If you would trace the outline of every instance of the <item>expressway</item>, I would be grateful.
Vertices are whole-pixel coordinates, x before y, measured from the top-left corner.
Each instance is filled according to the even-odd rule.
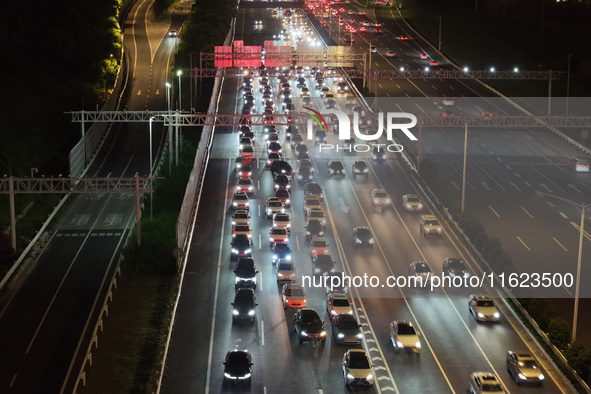
[[[133,196],[123,195],[73,195],[70,203],[52,227],[50,240],[36,261],[21,278],[17,288],[0,306],[0,365],[0,393],[70,392],[78,376],[89,340],[88,336],[92,331],[111,276],[134,223],[135,202]],[[165,85],[169,72],[170,56],[174,52],[176,39],[167,37],[168,28],[181,28],[181,15],[158,23],[151,23],[147,17],[150,2],[139,2],[131,8],[125,30],[125,45],[129,50],[130,67],[133,71],[132,92],[125,108],[133,110],[166,109]],[[137,174],[147,175],[149,170],[148,125],[123,125],[113,129],[104,149],[96,159],[86,175],[93,176],[133,177]],[[164,136],[161,126],[154,125],[154,157],[160,157]]]
[[[283,310],[267,240],[271,220],[266,218],[264,200],[273,193],[272,176],[264,167],[266,152],[262,127],[254,126],[256,159],[253,168],[254,197],[250,201],[250,226],[253,231],[253,256],[258,268],[256,321],[253,325],[232,325],[232,303],[234,296],[234,263],[230,262],[230,242],[232,237],[230,204],[237,178],[234,159],[238,154],[238,134],[235,128],[218,126],[204,187],[204,192],[187,267],[162,389],[164,393],[191,392],[229,392],[234,390],[223,385],[223,362],[226,352],[233,349],[249,349],[253,358],[252,386],[247,391],[261,393],[291,392],[296,393],[328,393],[345,392],[341,363],[346,347],[336,345],[330,335],[331,323],[326,311],[324,288],[306,287],[308,307],[314,308],[326,322],[327,340],[324,344],[298,344],[293,325],[293,310]],[[505,356],[508,349],[531,351],[548,368],[547,362],[500,300],[501,320],[496,324],[478,324],[467,311],[468,294],[483,291],[466,288],[435,289],[391,288],[379,286],[351,288],[355,315],[363,330],[362,348],[367,351],[374,366],[375,385],[367,392],[426,393],[463,393],[468,387],[470,373],[481,370],[495,372],[508,392],[568,393],[562,383],[554,383],[555,372],[550,368],[543,386],[534,389],[518,387],[505,370]],[[428,262],[434,274],[441,274],[443,258],[462,257],[477,276],[481,271],[445,231],[442,238],[426,239],[419,234],[420,213],[405,212],[400,201],[403,194],[417,192],[406,163],[399,154],[390,154],[384,162],[372,161],[367,153],[321,151],[308,142],[313,160],[316,180],[324,189],[326,198],[324,204],[328,219],[326,239],[337,269],[353,276],[375,275],[383,284],[387,277],[409,275],[409,263],[419,260]],[[305,241],[303,205],[303,186],[294,179],[291,206],[287,211],[292,215],[291,249],[299,284],[303,276],[313,276],[309,245]],[[256,15],[238,16],[237,35],[240,31],[246,45],[261,44],[283,26],[277,16],[259,10]],[[412,321],[421,334],[422,350],[420,355],[396,353],[390,341],[388,324],[394,319]],[[218,113],[235,113],[241,110],[241,79],[225,79]],[[375,247],[357,249],[352,246],[352,229],[356,226],[369,226],[375,237]],[[388,210],[372,208],[370,191],[382,187],[393,198]],[[328,161],[336,159],[343,161],[347,172],[343,180],[328,176]],[[364,160],[371,168],[367,178],[354,179],[350,169],[355,160]],[[323,103],[311,77],[306,77],[314,108],[320,109]],[[283,155],[295,167],[296,161],[282,131]],[[256,102],[255,113],[263,113],[256,78],[253,84]],[[270,78],[270,85],[278,89],[278,78]],[[298,92],[294,79],[290,78],[292,92]],[[332,88],[334,82],[328,77],[325,84]],[[407,142],[404,148],[417,149]],[[327,143],[335,143],[331,133]],[[423,91],[428,87],[415,83]]]

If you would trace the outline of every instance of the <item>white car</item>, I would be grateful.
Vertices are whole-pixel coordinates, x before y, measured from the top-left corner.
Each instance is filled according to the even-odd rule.
[[[250,240],[252,235],[252,230],[248,224],[238,224],[233,227],[232,231],[233,233],[233,237],[239,234],[243,234],[247,235],[247,236]]]
[[[296,279],[296,269],[294,263],[288,260],[280,259],[275,266],[276,270],[276,276],[277,282],[294,282]]]
[[[373,370],[372,369],[373,365],[371,364],[365,351],[361,349],[349,349],[344,355],[342,363],[344,381],[346,386],[364,386],[369,387],[374,384]]]
[[[273,216],[273,227],[282,227],[286,229],[289,234],[291,227],[291,219],[289,214],[287,213],[278,213]]]
[[[371,191],[372,206],[375,207],[380,207],[387,206],[391,204],[391,200],[389,196],[384,189],[375,189]]]
[[[249,221],[250,217],[248,210],[236,210],[233,215],[232,218],[232,225],[235,226],[240,224],[244,224],[249,225]]]
[[[408,211],[414,212],[418,212],[422,211],[423,207],[423,203],[422,202],[416,194],[404,194],[402,200],[404,208]]]
[[[251,178],[249,177],[240,177],[237,183],[236,189],[236,193],[245,193],[247,194],[252,193],[253,189],[253,183]]]
[[[588,160],[582,159],[577,159],[576,162],[575,167],[575,171],[578,172],[590,172],[591,170]]]
[[[499,380],[493,373],[489,372],[473,372],[470,376],[470,394],[504,394],[505,392]]]
[[[404,351],[419,353],[421,349],[421,343],[419,337],[419,335],[411,323],[407,321],[395,320],[390,323],[390,338],[394,347],[397,352]]]
[[[309,196],[305,198],[304,205],[304,214],[308,214],[309,211],[314,208],[320,208],[322,207],[321,203],[320,198],[319,198],[315,196]]]
[[[249,208],[249,198],[247,194],[245,193],[236,193],[233,195],[232,204],[232,209],[248,210]]]
[[[331,319],[339,314],[353,314],[352,306],[347,296],[343,294],[333,293],[328,293],[326,300],[326,306],[327,312]]]
[[[270,238],[270,247],[271,247],[276,243],[288,243],[288,234],[287,230],[283,227],[272,227],[269,232]]]
[[[178,32],[175,30],[171,30],[168,32],[168,36],[171,37],[176,37],[178,36]]]
[[[500,318],[500,314],[495,304],[494,300],[490,297],[486,295],[480,294],[473,294],[469,296],[468,305],[469,311],[477,321],[498,321]]]
[[[443,99],[443,105],[448,106],[454,106],[455,102],[454,100],[448,99]]]

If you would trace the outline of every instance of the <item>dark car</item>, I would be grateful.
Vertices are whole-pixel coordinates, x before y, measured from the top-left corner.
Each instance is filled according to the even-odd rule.
[[[337,315],[332,319],[333,335],[338,344],[351,345],[359,345],[361,342],[362,335],[360,327],[354,316],[347,313],[342,313]]]
[[[254,95],[250,94],[244,96],[244,100],[243,104],[245,105],[254,106],[255,104],[255,102]]]
[[[355,248],[362,246],[366,246],[373,247],[374,239],[371,230],[367,227],[355,227],[353,230],[353,240]]]
[[[455,276],[464,277],[470,276],[467,268],[464,262],[459,258],[444,258],[442,270],[443,274],[455,277]]]
[[[234,271],[235,275],[235,290],[242,288],[251,288],[256,289],[257,281],[256,276],[259,271],[256,270],[256,266],[253,259],[250,257],[239,257],[236,267]]]
[[[288,189],[278,188],[280,189],[276,189],[275,193],[275,197],[279,198],[281,201],[284,207],[289,208],[291,204],[291,195]]]
[[[306,81],[304,77],[300,77],[297,79],[297,83],[296,87],[301,88],[306,86]]]
[[[310,167],[300,167],[297,172],[297,180],[301,183],[305,183],[313,181],[314,177],[312,171]]]
[[[256,301],[254,289],[250,288],[239,288],[236,292],[235,296],[234,301],[231,305],[233,306],[233,323],[246,321],[253,324],[255,320],[255,309],[258,304],[254,301]]]
[[[334,266],[335,264],[330,255],[326,254],[317,254],[312,258],[313,266],[313,271],[315,275],[321,275],[327,272],[331,272],[335,270]]]
[[[341,160],[333,160],[329,162],[329,174],[331,177],[334,176],[345,176],[345,168]]]
[[[310,154],[309,156],[308,152],[298,152],[296,155],[296,160],[300,161],[301,160],[310,160]]]
[[[369,173],[369,169],[365,161],[361,160],[357,160],[353,163],[352,168],[352,172],[354,176],[355,180],[358,175],[359,175],[368,177]]]
[[[306,240],[309,241],[314,237],[322,237],[324,234],[324,227],[320,221],[319,220],[311,219],[313,220],[309,220],[306,226]]]
[[[324,193],[323,189],[318,183],[314,182],[307,183],[304,189],[305,197],[307,197],[310,195],[316,195],[322,202],[324,199]]]
[[[299,133],[299,132],[295,126],[288,126],[285,131],[286,139],[289,141],[292,135],[292,134],[296,134]]]
[[[278,153],[281,153],[282,151],[282,146],[277,142],[271,142],[270,144],[269,142],[267,149],[269,154],[270,153],[274,152]]]
[[[268,134],[271,133],[276,133],[277,131],[276,126],[274,125],[266,125],[263,127],[263,131]]]
[[[307,152],[308,150],[308,149],[307,145],[301,143],[297,145],[295,149],[297,153],[303,152]]]
[[[294,317],[294,326],[300,345],[305,341],[311,341],[315,342],[319,341],[326,342],[326,332],[324,328],[324,323],[320,318],[318,314],[314,309],[308,308],[304,308],[297,311]]]
[[[283,174],[288,175],[288,176],[292,174],[292,169],[291,165],[287,162],[283,160],[277,160],[271,164],[271,172],[274,176],[277,174]]]
[[[253,364],[250,352],[246,350],[232,350],[227,353],[224,362],[224,378],[223,380],[224,384],[230,383],[231,384],[242,384],[251,385],[251,368]]]
[[[371,158],[374,160],[378,160],[380,161],[385,160],[385,151],[379,147],[375,146],[377,147],[374,147],[371,154]]]
[[[278,260],[282,259],[291,260],[291,250],[287,244],[285,243],[275,243],[272,248],[271,250],[272,254],[272,264],[276,264]]]
[[[241,165],[237,168],[237,172],[239,177],[251,177],[252,175],[252,168],[250,164],[244,164],[244,162],[243,160]]]
[[[250,125],[243,125],[239,126],[239,138],[242,138],[246,132],[251,132],[252,130]]]
[[[251,245],[251,241],[246,234],[236,234],[233,238],[231,242],[232,249],[231,250],[231,259],[232,261],[236,260],[241,257],[250,257],[252,252]]]
[[[303,138],[299,133],[295,133],[291,135],[290,141],[292,148],[300,145],[304,145],[305,146],[302,142],[303,142]]]
[[[289,189],[291,188],[291,184],[290,179],[286,174],[276,174],[274,177],[274,188],[275,190],[280,189]]]
[[[326,132],[324,131],[317,131],[315,134],[315,144],[325,144],[327,143],[327,139]]]

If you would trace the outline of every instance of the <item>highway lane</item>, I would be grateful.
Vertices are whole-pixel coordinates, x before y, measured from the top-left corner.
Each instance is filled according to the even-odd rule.
[[[343,386],[338,366],[345,348],[334,346],[330,337],[325,344],[313,348],[310,344],[298,345],[292,331],[292,312],[282,312],[266,242],[270,220],[260,216],[264,200],[272,191],[270,175],[260,167],[255,168],[253,179],[257,189],[250,210],[254,237],[253,254],[259,270],[257,320],[254,326],[232,326],[230,305],[234,291],[234,275],[229,260],[230,225],[227,211],[232,194],[229,189],[237,178],[231,171],[237,151],[237,132],[218,127],[214,148],[214,157],[208,170],[207,187],[215,191],[200,210],[193,254],[189,262],[187,280],[174,335],[163,392],[177,392],[180,388],[197,391],[216,392],[228,390],[222,386],[222,362],[225,352],[233,348],[247,348],[253,352],[254,367],[252,392],[273,392],[297,387],[297,392],[340,392]],[[499,325],[476,324],[466,311],[468,289],[450,290],[448,296],[440,291],[405,290],[401,293],[379,289],[357,289],[354,299],[359,320],[364,322],[365,349],[369,349],[376,366],[377,383],[383,392],[387,386],[398,392],[461,392],[466,389],[468,374],[477,369],[496,370],[511,392],[525,392],[509,380],[503,366],[506,349],[527,347],[505,317]],[[391,274],[406,275],[410,261],[420,259],[428,261],[436,273],[440,272],[442,258],[461,255],[447,239],[422,239],[418,233],[418,215],[400,211],[401,194],[413,191],[404,163],[392,156],[386,163],[372,163],[365,155],[327,154],[314,151],[316,178],[325,188],[330,225],[327,236],[331,255],[345,272],[358,275],[369,272],[383,278]],[[407,318],[420,326],[426,346],[419,357],[394,353],[388,338],[388,323],[395,318]],[[295,185],[292,199],[293,229],[290,241],[299,276],[312,274],[309,251],[304,242],[301,186]],[[370,224],[379,242],[372,250],[355,250],[350,246],[352,226]],[[378,214],[369,203],[369,190],[380,186],[379,180],[394,199],[394,209]],[[368,160],[373,171],[369,180],[354,181],[350,177],[350,164],[358,157]],[[239,83],[227,78],[219,112],[240,109],[234,98]],[[345,161],[348,175],[345,179],[328,179],[326,164],[331,157]],[[316,308],[324,319],[324,289],[308,288],[309,306]],[[264,159],[260,126],[255,126],[257,159]],[[200,293],[199,301],[214,301],[199,313],[193,295]],[[561,392],[550,381],[539,392]],[[195,373],[210,362],[206,376]],[[490,335],[497,335],[502,341],[489,341]],[[421,382],[411,378],[421,371]],[[212,321],[203,321],[211,309]]]

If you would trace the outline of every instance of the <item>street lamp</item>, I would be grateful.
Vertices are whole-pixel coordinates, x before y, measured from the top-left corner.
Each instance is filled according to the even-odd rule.
[[[178,95],[179,105],[179,110],[182,111],[182,101],[181,96],[182,98],[181,82],[182,70],[178,70],[177,72],[178,80],[179,91]]]
[[[574,343],[576,339],[576,335],[578,320],[578,309],[580,293],[580,278],[582,262],[582,253],[584,232],[585,214],[586,210],[591,207],[591,203],[586,203],[580,204],[563,197],[539,191],[535,191],[538,195],[552,197],[567,202],[581,210],[581,215],[579,240],[577,264],[577,268],[575,290],[575,296],[572,328],[571,343]]]
[[[152,175],[153,168],[152,147],[152,125],[154,118],[152,115],[149,119],[149,176],[151,179]],[[153,195],[151,195],[150,198],[150,220],[154,219],[153,218]]]
[[[167,108],[170,113],[171,108],[170,97],[170,92],[172,85],[168,82],[166,82],[167,94]]]
[[[573,56],[572,52],[568,57],[567,76],[567,81],[566,100],[566,116],[570,115],[569,114],[569,97],[570,77],[570,71],[571,57],[573,57]]]

